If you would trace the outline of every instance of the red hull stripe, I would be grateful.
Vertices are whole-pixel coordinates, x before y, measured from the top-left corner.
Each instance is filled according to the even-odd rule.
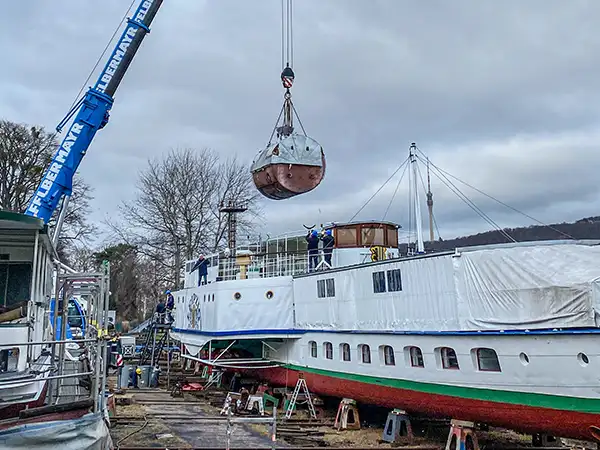
[[[412,413],[418,413],[433,417],[440,417],[479,422],[529,433],[546,433],[557,436],[589,440],[593,440],[589,427],[600,425],[600,401],[538,394],[521,393],[451,386],[365,376],[290,365],[286,368],[269,369],[258,371],[260,376],[274,384],[288,386],[295,386],[299,371],[303,373],[309,388],[315,394],[352,398],[360,402],[392,408],[400,408]]]

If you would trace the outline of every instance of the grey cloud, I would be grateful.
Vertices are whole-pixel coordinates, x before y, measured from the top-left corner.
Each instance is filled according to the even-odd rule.
[[[306,0],[295,2],[295,72],[294,101],[308,133],[324,145],[328,161],[327,177],[315,191],[282,203],[265,200],[266,228],[272,234],[309,223],[347,220],[407,156],[407,147],[413,140],[442,168],[543,221],[562,221],[595,214],[600,206],[596,185],[599,100],[597,81],[600,35],[596,24],[600,5],[587,1],[473,2],[400,2],[393,0]],[[279,1],[220,0],[184,1],[165,2],[117,94],[110,124],[98,134],[80,168],[82,174],[95,188],[94,219],[113,214],[119,201],[133,196],[136,173],[147,160],[177,146],[206,147],[250,161],[267,140],[282,103]],[[63,0],[47,2],[8,2],[0,19],[0,49],[6,69],[0,72],[0,113],[8,119],[44,125],[49,130],[62,118],[129,2],[107,0],[102,2]],[[434,178],[436,217],[446,237],[489,228]],[[525,219],[462,188],[502,226],[529,222]],[[359,217],[365,219],[381,219],[395,187],[394,180]],[[387,218],[407,224],[405,186],[396,198]]]

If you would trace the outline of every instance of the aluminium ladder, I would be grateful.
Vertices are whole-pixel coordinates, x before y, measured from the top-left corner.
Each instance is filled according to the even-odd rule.
[[[299,394],[301,389],[302,389],[305,396],[308,407],[310,412],[311,418],[316,419],[317,417],[315,409],[304,377],[300,375],[297,382],[290,401],[287,408],[285,418],[290,419],[293,411],[296,405]]]

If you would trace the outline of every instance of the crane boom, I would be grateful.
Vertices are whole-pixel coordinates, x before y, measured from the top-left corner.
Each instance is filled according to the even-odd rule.
[[[109,113],[114,101],[113,96],[146,34],[150,32],[150,25],[164,0],[142,0],[132,17],[128,19],[127,24],[110,57],[94,86],[89,89],[85,95],[69,112],[57,128],[58,132],[75,115],[73,122],[64,137],[31,200],[25,212],[26,215],[41,218],[47,225],[63,197],[63,210],[55,231],[55,238],[58,236],[67,202],[71,194],[73,177],[81,162],[97,131],[105,126],[109,119]]]

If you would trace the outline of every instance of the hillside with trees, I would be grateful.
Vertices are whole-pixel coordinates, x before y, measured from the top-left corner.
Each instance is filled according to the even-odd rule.
[[[509,235],[517,242],[571,239],[583,240],[584,239],[600,239],[600,216],[595,216],[581,219],[571,223],[566,222],[546,225],[534,225],[525,227],[511,228],[505,228],[503,231]],[[433,242],[425,242],[425,247],[426,251],[449,251],[453,250],[457,247],[466,247],[490,244],[508,243],[509,241],[506,236],[498,230],[492,230],[472,235],[445,240],[440,239]],[[404,255],[407,250],[407,244],[400,244],[400,250]]]

